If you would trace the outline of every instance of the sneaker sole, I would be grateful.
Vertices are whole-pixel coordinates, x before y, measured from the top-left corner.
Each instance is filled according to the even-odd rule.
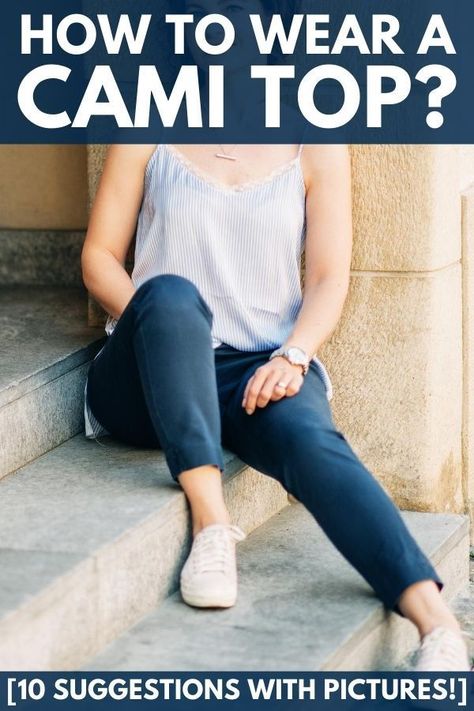
[[[226,598],[221,596],[209,596],[205,597],[197,595],[193,595],[188,593],[183,594],[182,590],[181,592],[182,599],[189,605],[196,607],[213,607],[226,608],[234,606],[236,602],[236,596]]]

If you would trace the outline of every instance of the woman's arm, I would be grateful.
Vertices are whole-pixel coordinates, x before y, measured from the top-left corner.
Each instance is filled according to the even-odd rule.
[[[347,145],[307,145],[303,151],[302,158],[307,189],[306,206],[307,227],[305,251],[305,270],[303,302],[292,332],[285,342],[285,346],[299,346],[312,357],[333,332],[339,320],[347,294],[349,283],[352,247],[352,217],[350,152]]]
[[[299,346],[312,358],[318,349],[334,330],[340,317],[349,284],[352,244],[351,172],[349,148],[345,145],[305,146],[302,156],[302,163],[306,186],[306,221],[305,274],[303,302],[291,333],[282,346]],[[291,365],[283,356],[276,357],[259,367],[247,382],[242,403],[248,414],[252,414],[256,407],[265,407],[267,402],[298,394],[304,380],[301,365]],[[276,390],[276,384],[282,380],[287,387]]]
[[[128,249],[135,233],[138,214],[143,197],[144,175],[147,163],[156,147],[155,145],[117,145],[109,146],[97,193],[90,216],[87,232],[81,255],[81,262],[84,285],[105,310],[115,318],[119,318],[135,291],[134,285],[124,266]]]

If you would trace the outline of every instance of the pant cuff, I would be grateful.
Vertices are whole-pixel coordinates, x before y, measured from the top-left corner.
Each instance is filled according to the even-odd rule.
[[[182,471],[205,465],[214,465],[218,467],[222,475],[224,472],[225,466],[223,458],[222,449],[204,444],[192,447],[184,447],[181,449],[170,448],[165,451],[165,455],[172,478],[179,484],[178,476]]]
[[[392,572],[389,579],[387,575],[386,586],[377,593],[387,607],[401,617],[405,617],[398,605],[398,600],[407,587],[415,583],[427,580],[433,580],[441,593],[445,584],[430,561],[425,555],[420,548],[417,555],[410,554],[410,556],[400,558],[396,567],[393,571],[394,562],[392,560],[390,566],[385,562],[384,567]],[[396,583],[393,582],[396,575]]]

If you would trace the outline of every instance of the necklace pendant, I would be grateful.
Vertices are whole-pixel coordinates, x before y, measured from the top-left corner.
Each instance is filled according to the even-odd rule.
[[[218,158],[232,161],[236,161],[237,159],[237,157],[228,154],[222,153],[217,153],[214,155]]]

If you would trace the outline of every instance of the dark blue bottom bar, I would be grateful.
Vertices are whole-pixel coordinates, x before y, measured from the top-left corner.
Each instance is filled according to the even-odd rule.
[[[39,711],[57,707],[71,709],[78,705],[85,709],[96,708],[98,702],[102,708],[136,708],[137,704],[158,704],[170,709],[192,708],[205,709],[286,709],[308,704],[318,709],[385,709],[390,705],[391,711],[402,709],[474,709],[474,674],[441,673],[347,672],[284,673],[228,672],[218,674],[197,672],[193,673],[171,672],[113,674],[109,673],[33,673],[11,672],[0,674],[0,708],[16,707],[21,709],[33,707]]]

